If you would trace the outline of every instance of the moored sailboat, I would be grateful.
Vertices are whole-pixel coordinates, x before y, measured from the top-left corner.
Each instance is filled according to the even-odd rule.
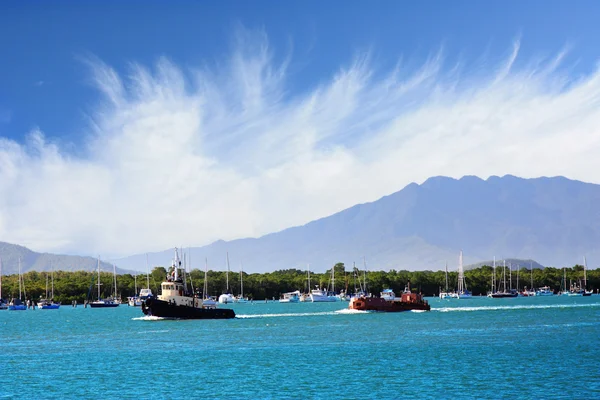
[[[46,297],[45,299],[41,299],[38,303],[38,307],[41,309],[59,309],[60,305],[60,302],[55,302],[54,299],[54,290],[53,273],[53,269],[52,267],[51,276],[52,276],[51,295],[50,299],[48,299],[48,276],[46,272]]]
[[[227,251],[226,256],[227,269],[226,276],[226,292],[220,295],[218,299],[218,302],[222,304],[230,304],[235,302],[235,297],[230,293],[229,284],[229,272],[230,270],[228,253]]]
[[[448,299],[456,297],[456,293],[453,292],[449,292],[448,279],[448,270],[447,263],[446,261],[445,270],[445,291],[441,291],[441,289],[440,288],[439,298],[442,299]]]
[[[459,256],[458,280],[458,286],[456,295],[458,299],[468,299],[472,298],[472,294],[467,288],[463,268],[463,253],[461,249]]]
[[[21,271],[21,259],[19,256],[18,261],[18,274],[19,294],[19,298],[13,298],[8,305],[8,310],[13,311],[18,311],[27,310],[27,305],[23,303],[22,297],[22,293],[26,297],[25,291],[25,287]]]
[[[8,308],[8,303],[3,299],[2,294],[2,259],[0,256],[0,310],[7,310]]]
[[[111,297],[103,299],[101,298],[101,294],[100,287],[102,284],[100,280],[100,260],[98,256],[97,265],[97,269],[98,279],[97,283],[98,291],[98,295],[97,300],[93,301],[89,304],[91,308],[111,308],[118,307],[119,303],[115,299]],[[115,294],[116,292],[116,271],[115,273]]]

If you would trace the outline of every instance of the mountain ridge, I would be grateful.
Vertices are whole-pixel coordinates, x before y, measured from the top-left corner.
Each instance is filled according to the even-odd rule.
[[[385,270],[443,270],[446,262],[453,271],[458,264],[459,251],[464,249],[464,265],[475,264],[493,257],[538,261],[541,265],[561,267],[578,263],[585,254],[592,265],[600,256],[600,250],[594,245],[600,241],[600,185],[560,177],[520,178],[512,175],[494,176],[483,179],[469,174],[457,179],[441,176],[430,177],[421,184],[410,183],[402,189],[371,202],[357,204],[334,214],[255,238],[242,238],[229,241],[218,240],[204,246],[189,248],[192,268],[203,269],[205,257],[211,269],[226,270],[225,256],[228,251],[232,270],[243,269],[248,272],[265,272],[292,268],[324,271],[337,262],[344,262],[349,268],[354,262],[361,267],[365,256],[368,269]],[[111,261],[124,268],[146,272],[146,252]],[[147,253],[151,265],[170,265],[173,249]]]

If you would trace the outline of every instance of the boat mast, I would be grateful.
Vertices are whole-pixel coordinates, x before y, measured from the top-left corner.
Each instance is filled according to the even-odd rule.
[[[190,285],[192,293],[193,294],[194,294],[194,290],[193,281],[191,273],[192,269],[191,256],[191,250],[188,246],[189,269],[189,270],[188,274],[190,279]],[[187,290],[187,287],[186,288]]]
[[[46,271],[46,282],[45,295],[45,299],[48,299],[48,289],[49,277]]]
[[[448,293],[448,273],[447,262],[446,260],[445,267],[445,273],[446,287],[445,292]]]
[[[228,279],[230,267],[229,263],[228,252],[226,252],[227,271],[226,276],[226,293],[229,293],[229,281]]]
[[[519,273],[520,266],[521,265],[517,264],[517,275],[516,288],[518,292],[519,290],[519,275],[520,271]]]
[[[506,275],[505,273],[506,261],[504,258],[503,263],[503,290],[505,294],[506,292]]]
[[[240,264],[240,288],[241,292],[240,296],[243,300],[243,267],[241,261]]]
[[[464,290],[463,285],[464,281],[463,270],[463,256],[462,249],[459,254],[459,258],[458,277],[458,294],[463,293]]]
[[[354,291],[355,295],[357,293],[356,280],[357,275],[356,270],[355,262],[353,260],[353,273],[354,287]]]
[[[496,267],[496,260],[494,255],[493,260],[493,266],[492,283],[492,293],[494,293],[497,291],[495,285],[496,271],[495,273]]]
[[[101,284],[100,279],[100,266],[99,255],[98,258],[97,264],[98,278],[98,284],[97,282],[98,290],[98,300],[100,300],[100,288]]]
[[[207,292],[208,288],[207,281],[207,272],[208,268],[207,263],[207,259],[205,256],[205,272],[204,277],[203,294],[203,298],[206,299],[208,298]]]
[[[18,265],[19,281],[19,299],[22,300],[22,293],[21,282],[22,278],[21,273],[21,259],[19,255],[18,261]]]
[[[51,263],[51,299],[54,299],[54,293],[53,276],[53,267]]]
[[[116,270],[116,266],[117,265],[113,264],[113,268],[114,282],[115,293],[114,298],[116,301],[117,297],[117,285]]]
[[[2,260],[0,256],[0,299],[2,299]]]
[[[147,275],[147,286],[148,290],[150,288],[149,285],[149,268],[148,257],[148,253],[146,253],[146,259]]]
[[[586,262],[586,258],[584,255],[584,266],[583,264],[584,270],[584,290],[587,289],[587,285],[586,268],[587,270]]]
[[[137,297],[137,274],[134,274],[134,293]]]
[[[531,291],[533,291],[533,271],[532,262],[530,262],[531,278]]]
[[[366,258],[367,257],[363,256],[364,269],[363,274],[364,272],[364,280],[363,278],[364,285],[364,289],[365,297],[367,294],[367,284],[366,273],[367,271]]]
[[[308,292],[306,293],[310,294],[311,293],[310,276],[310,265],[311,264],[307,263],[307,271],[308,287]]]

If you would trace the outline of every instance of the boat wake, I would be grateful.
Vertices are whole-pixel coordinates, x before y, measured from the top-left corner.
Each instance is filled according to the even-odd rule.
[[[154,321],[165,320],[166,318],[159,317],[153,316],[145,316],[141,317],[137,317],[131,319],[133,320],[144,321]]]
[[[432,308],[431,311],[442,312],[465,312],[486,311],[509,310],[521,310],[544,309],[582,308],[600,307],[600,303],[594,303],[592,304],[565,304],[543,305],[523,305],[501,306],[491,306],[469,307],[454,307]]]
[[[339,314],[335,311],[330,311],[328,312],[302,313],[290,313],[268,314],[256,314],[236,315],[235,319],[236,318],[242,319],[263,318],[291,317],[301,317],[316,316],[335,315]]]
[[[371,311],[363,310],[345,309],[341,309],[343,310],[338,310],[334,312],[337,314],[366,314],[371,313]]]

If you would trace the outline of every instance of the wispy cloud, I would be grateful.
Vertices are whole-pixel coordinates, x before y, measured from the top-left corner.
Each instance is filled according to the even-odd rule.
[[[468,63],[446,65],[442,51],[436,52],[418,68],[406,68],[401,62],[390,72],[374,69],[368,54],[358,55],[332,76],[297,94],[288,91],[288,68],[294,61],[291,56],[277,63],[265,33],[239,31],[229,58],[217,64],[185,70],[164,57],[151,67],[133,63],[125,76],[95,57],[86,58],[92,80],[102,97],[91,115],[84,156],[76,157],[46,139],[40,130],[32,131],[25,145],[0,138],[0,192],[10,194],[0,198],[0,236],[3,240],[30,245],[36,249],[119,255],[161,249],[180,244],[197,246],[214,240],[260,235],[322,217],[357,203],[374,200],[399,189],[412,181],[420,182],[433,175],[461,176],[470,173],[484,177],[509,173],[521,176],[560,175],[598,182],[600,139],[600,76],[599,72],[573,80],[561,68],[564,52],[521,68],[516,66],[521,42],[516,41],[504,62],[470,74]]]

